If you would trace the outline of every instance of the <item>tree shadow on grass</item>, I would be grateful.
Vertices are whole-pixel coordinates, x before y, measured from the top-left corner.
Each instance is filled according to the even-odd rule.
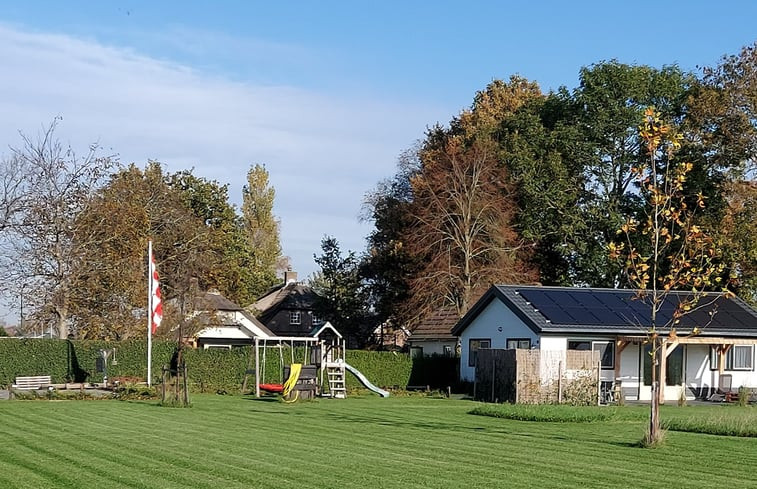
[[[525,438],[554,440],[562,442],[572,442],[577,440],[575,434],[568,433],[537,431],[533,432],[509,427],[472,425],[440,422],[416,422],[377,416],[369,416],[340,413],[341,414],[329,414],[330,417],[340,422],[349,422],[359,424],[372,424],[388,428],[415,429],[430,431],[438,431],[468,433],[477,433]],[[602,438],[591,436],[584,439],[586,443],[626,448],[641,448],[638,441],[632,442]],[[518,423],[518,427],[528,429],[529,425],[542,423],[538,422],[509,420]],[[551,423],[559,430],[560,423]]]
[[[246,401],[258,402],[267,403],[277,403],[281,402],[279,398],[280,397],[268,396],[258,398],[251,395],[245,395],[241,398]]]

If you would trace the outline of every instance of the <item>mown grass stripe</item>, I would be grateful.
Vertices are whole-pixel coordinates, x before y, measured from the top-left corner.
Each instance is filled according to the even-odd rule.
[[[378,487],[411,489],[425,487],[579,487],[698,487],[710,480],[712,471],[730,471],[729,488],[754,486],[748,474],[738,473],[739,466],[757,464],[756,440],[670,432],[668,445],[652,451],[632,446],[643,434],[644,424],[627,419],[583,424],[524,422],[467,415],[474,403],[454,400],[418,398],[351,398],[344,400],[325,400],[288,405],[229,396],[196,396],[192,409],[157,408],[153,403],[95,402],[13,402],[0,404],[0,408],[14,420],[0,425],[0,432],[24,440],[15,447],[0,446],[2,477],[19,487],[54,487],[57,482],[68,487],[137,487],[142,479],[151,487],[304,487],[344,489]],[[41,477],[29,461],[38,445],[56,452],[69,444],[74,456],[85,459],[64,481],[57,472]],[[65,465],[70,462],[47,453],[51,465]],[[638,416],[632,410],[622,416]],[[708,460],[698,465],[691,460]]]

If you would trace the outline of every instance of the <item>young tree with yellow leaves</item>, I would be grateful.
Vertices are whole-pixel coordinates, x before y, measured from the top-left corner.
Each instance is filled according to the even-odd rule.
[[[637,299],[649,304],[651,316],[650,326],[645,332],[650,348],[652,371],[652,396],[648,432],[643,443],[653,446],[661,441],[659,410],[662,388],[660,384],[664,338],[678,335],[677,329],[682,317],[696,310],[709,309],[709,318],[716,313],[715,298],[707,292],[721,289],[727,297],[732,295],[724,284],[723,275],[725,267],[719,260],[719,252],[714,243],[714,239],[697,224],[697,212],[705,207],[705,197],[700,193],[693,196],[686,193],[686,178],[693,168],[692,163],[676,160],[673,155],[680,148],[682,136],[674,133],[653,108],[648,108],[639,131],[645,147],[646,158],[631,169],[645,204],[641,216],[628,217],[618,232],[622,239],[609,245],[610,257],[622,262],[630,286],[638,290]],[[670,318],[659,313],[673,290],[689,292],[675,295],[679,302]],[[708,324],[701,324],[686,334],[696,335]]]

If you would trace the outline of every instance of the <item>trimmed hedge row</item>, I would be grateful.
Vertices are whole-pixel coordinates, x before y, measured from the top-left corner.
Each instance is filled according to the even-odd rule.
[[[50,375],[54,383],[75,382],[102,382],[104,374],[96,372],[95,365],[101,349],[116,348],[115,363],[110,359],[108,366],[108,378],[125,377],[146,378],[146,341],[107,342],[103,341],[68,341],[62,340],[1,338],[0,343],[0,386],[9,386],[17,376]],[[403,388],[408,385],[429,385],[434,388],[455,384],[456,372],[456,360],[440,357],[410,359],[409,355],[386,352],[349,350],[345,360],[360,371],[376,386]],[[193,390],[205,391],[226,390],[232,393],[240,388],[248,365],[251,348],[235,348],[231,350],[216,349],[204,350],[184,349],[184,356]],[[152,364],[152,378],[154,383],[160,382],[163,365],[170,365],[177,344],[171,342],[155,341],[153,345]],[[281,382],[281,358],[285,366],[291,362],[292,352],[286,347],[280,354],[277,348],[269,348],[266,357],[265,382]],[[355,377],[347,374],[347,388],[362,387]],[[302,361],[305,352],[300,348],[295,348],[294,355],[295,362]],[[247,383],[254,384],[254,378]]]

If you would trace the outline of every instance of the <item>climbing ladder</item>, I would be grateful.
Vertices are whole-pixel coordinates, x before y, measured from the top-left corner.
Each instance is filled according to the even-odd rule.
[[[345,367],[343,362],[326,363],[326,371],[330,396],[334,398],[346,398],[345,372]]]

